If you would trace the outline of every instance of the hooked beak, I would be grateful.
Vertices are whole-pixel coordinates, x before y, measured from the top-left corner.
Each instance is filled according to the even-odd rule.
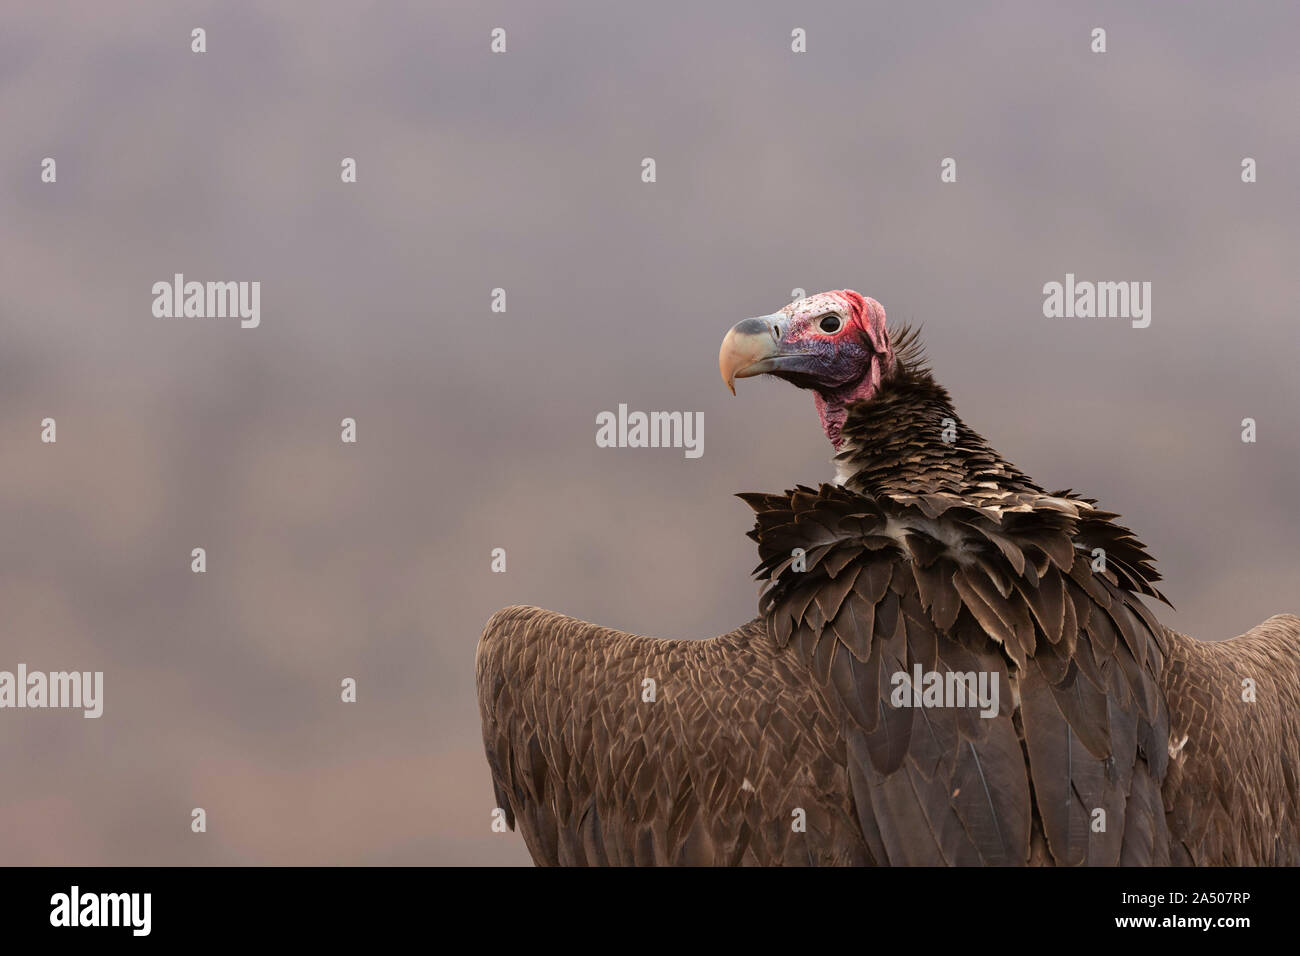
[[[746,319],[736,324],[725,336],[720,349],[719,360],[720,371],[725,384],[735,394],[734,379],[773,373],[800,387],[813,387],[819,382],[823,370],[819,367],[820,359],[815,353],[794,350],[782,345],[782,325],[786,320],[784,313],[775,313],[767,316]]]
[[[721,375],[730,392],[735,395],[734,379],[755,376],[770,370],[770,362],[780,355],[780,321],[783,317],[779,312],[765,317],[745,319],[733,326],[725,336],[720,349],[719,364]]]

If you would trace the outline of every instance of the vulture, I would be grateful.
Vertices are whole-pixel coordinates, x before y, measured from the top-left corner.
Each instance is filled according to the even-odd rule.
[[[812,392],[823,430],[834,448],[834,481],[740,496],[753,510],[761,592],[757,617],[728,633],[703,640],[667,640],[629,634],[534,607],[511,606],[490,617],[476,651],[476,677],[485,748],[498,807],[540,865],[1300,865],[1300,618],[1278,614],[1230,641],[1200,642],[1162,626],[1146,602],[1162,600],[1153,558],[1118,515],[1069,490],[1048,493],[964,423],[930,370],[914,329],[888,329],[882,305],[849,289],[814,295],[730,328],[719,352],[724,383],[765,373]]]

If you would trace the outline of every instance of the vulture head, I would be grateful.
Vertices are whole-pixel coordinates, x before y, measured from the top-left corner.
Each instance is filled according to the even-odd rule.
[[[724,337],[718,359],[723,380],[734,395],[734,379],[766,374],[782,378],[800,388],[812,390],[825,434],[838,450],[842,440],[840,434],[850,404],[871,399],[894,369],[894,353],[885,324],[885,311],[878,302],[849,289],[816,294],[794,302],[774,314],[739,321]]]

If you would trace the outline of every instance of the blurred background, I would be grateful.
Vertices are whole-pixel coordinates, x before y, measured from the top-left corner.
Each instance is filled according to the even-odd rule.
[[[1122,513],[1161,562],[1171,626],[1213,640],[1238,634],[1275,612],[1300,612],[1296,506],[1300,163],[1296,4],[1081,5],[914,3],[547,4],[79,2],[9,5],[0,18],[0,669],[104,671],[105,711],[0,711],[0,864],[515,864],[529,860],[519,836],[491,832],[492,791],[480,740],[472,661],[481,626],[497,607],[528,602],[642,634],[700,638],[730,629],[756,613],[749,509],[731,494],[826,481],[834,473],[809,395],[776,381],[746,380],[732,399],[717,376],[717,346],[730,324],[784,306],[794,291],[852,287],[883,302],[891,322],[921,322],[934,368],[966,421],[1048,488],[1071,487]],[[1070,272],[1080,279],[1152,281],[1152,326],[1137,331],[1124,319],[1044,319],[1042,286]],[[151,286],[181,271],[188,279],[261,281],[261,328],[226,319],[155,319]],[[618,407],[704,412],[704,454],[595,446],[595,415]],[[207,810],[208,833],[190,833],[190,808]],[[358,444],[340,442],[341,418],[357,419]],[[340,703],[342,678],[358,680],[358,703]],[[938,181],[942,158],[957,159],[957,183]],[[489,52],[492,28],[507,30],[507,54]],[[340,182],[342,158],[357,159],[358,183]],[[1242,418],[1258,420],[1258,443],[1241,443]],[[1258,184],[1240,182],[1245,156],[1258,160]],[[57,185],[39,181],[45,156],[57,159]],[[44,417],[57,419],[57,444],[39,442]],[[207,53],[190,53],[192,28],[207,30]],[[192,548],[207,549],[207,573],[190,572]],[[1107,54],[1089,52],[1096,26],[1107,29]],[[507,573],[490,573],[494,547],[507,549]],[[807,54],[790,52],[793,28],[807,30]],[[658,182],[641,183],[642,158],[655,158]],[[507,290],[507,313],[489,311],[496,287]]]

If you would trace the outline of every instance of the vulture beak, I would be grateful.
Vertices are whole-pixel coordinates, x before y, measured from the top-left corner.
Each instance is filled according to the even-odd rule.
[[[780,344],[781,334],[780,321],[785,318],[780,312],[762,317],[745,319],[733,326],[725,336],[720,349],[719,358],[720,371],[725,384],[735,394],[734,382],[736,378],[750,377],[774,370],[774,362],[781,354]]]

